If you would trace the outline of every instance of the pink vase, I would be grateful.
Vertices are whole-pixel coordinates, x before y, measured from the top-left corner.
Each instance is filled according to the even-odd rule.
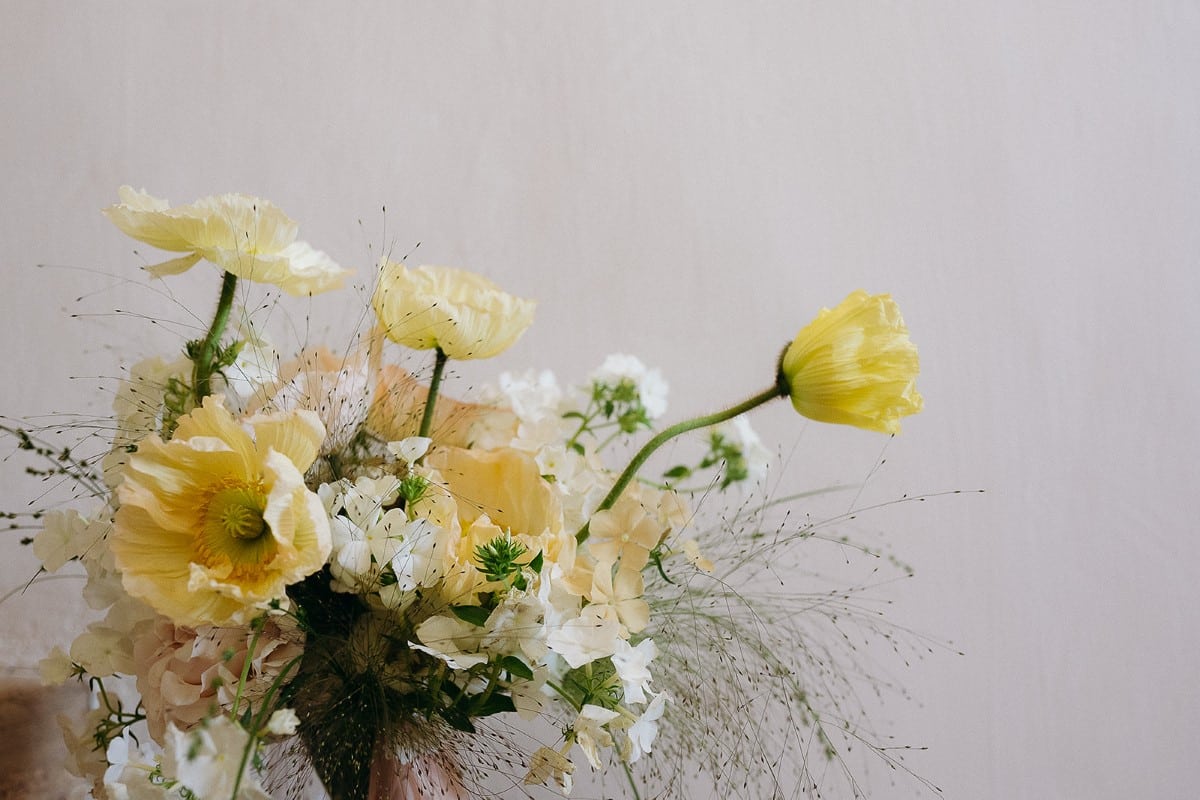
[[[368,800],[473,800],[465,787],[459,770],[450,756],[444,752],[426,753],[407,759],[401,758],[389,750],[380,748],[372,761]]]

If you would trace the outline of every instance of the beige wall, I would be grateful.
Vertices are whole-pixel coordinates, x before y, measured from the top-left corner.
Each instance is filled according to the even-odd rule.
[[[0,3],[0,256],[1,414],[104,413],[115,375],[136,356],[172,349],[214,302],[216,277],[202,269],[169,284],[147,285],[136,268],[147,261],[97,213],[128,182],[183,203],[205,194],[239,190],[270,198],[301,222],[302,236],[368,276],[381,250],[418,251],[412,260],[466,265],[542,302],[536,327],[499,363],[462,366],[460,389],[505,369],[540,364],[579,377],[611,351],[632,350],[666,371],[678,413],[702,411],[764,385],[777,350],[815,310],[859,286],[896,295],[922,352],[927,410],[890,444],[865,496],[876,501],[941,489],[987,488],[988,494],[896,507],[858,524],[857,534],[881,537],[917,569],[916,579],[878,589],[893,620],[954,644],[887,675],[907,685],[917,702],[890,701],[879,719],[903,743],[929,746],[907,760],[956,799],[1192,797],[1200,715],[1195,462],[1200,441],[1196,300],[1200,297],[1200,5],[1188,2],[792,3],[359,3],[347,14],[328,4]],[[802,423],[781,406],[755,419],[797,464],[788,477],[799,485],[865,479],[885,445],[878,437]],[[0,607],[3,663],[25,668],[70,626],[70,581],[41,585]],[[14,540],[4,544],[3,588],[18,586],[33,570]],[[35,489],[9,461],[0,509],[23,504]],[[877,766],[863,778],[879,797],[911,797]],[[304,331],[308,304],[286,303],[278,318]],[[310,341],[341,319],[318,303]],[[362,308],[350,291],[340,305],[348,318]],[[114,308],[180,323],[154,326]]]

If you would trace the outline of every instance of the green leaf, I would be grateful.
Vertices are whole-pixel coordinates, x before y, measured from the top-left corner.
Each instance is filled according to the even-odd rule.
[[[456,605],[450,607],[451,612],[460,619],[482,628],[486,623],[490,613],[487,609],[479,606]]]
[[[533,680],[533,673],[530,667],[524,663],[521,659],[515,656],[506,656],[500,660],[501,666],[513,676],[527,680]]]
[[[672,479],[686,478],[692,474],[692,470],[688,467],[684,465],[677,465],[663,473],[663,478]]]
[[[445,721],[452,727],[458,730],[468,733],[475,733],[476,730],[470,719],[469,715],[463,710],[454,705],[441,711],[440,714]]]
[[[476,716],[483,717],[499,713],[514,712],[516,711],[515,705],[511,697],[502,694],[494,693],[484,703],[481,707],[475,710]]]
[[[542,569],[544,561],[544,553],[540,550],[537,555],[529,562],[528,567],[535,573],[540,573]]]

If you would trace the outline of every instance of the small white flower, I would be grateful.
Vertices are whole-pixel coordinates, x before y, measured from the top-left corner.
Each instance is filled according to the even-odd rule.
[[[481,643],[484,649],[496,655],[523,655],[528,661],[536,663],[545,655],[547,648],[545,643],[546,631],[544,621],[548,612],[541,598],[534,594],[514,590],[510,592],[489,616]]]
[[[180,731],[172,724],[168,725],[163,767],[164,775],[177,780],[199,798],[218,800],[271,800],[253,771],[247,770],[241,777],[240,789],[235,797],[233,792],[246,748],[250,745],[249,733],[227,717],[221,716],[209,720],[202,726],[185,733]],[[246,759],[247,767],[252,759]]]
[[[623,685],[625,704],[646,703],[646,691],[652,678],[648,665],[658,654],[657,648],[653,640],[646,638],[634,648],[625,641],[620,641],[611,660]]]
[[[671,698],[665,691],[655,696],[638,720],[631,725],[627,732],[629,752],[626,760],[630,763],[636,762],[644,754],[649,754],[658,731],[658,721],[663,715],[666,703]]]
[[[508,689],[517,713],[524,720],[531,721],[539,716],[549,700],[544,691],[545,685],[549,672],[545,666],[535,669],[533,680],[515,680]]]
[[[39,662],[39,670],[42,683],[46,686],[55,686],[64,683],[74,675],[74,666],[66,652],[60,646],[55,646],[49,654]]]
[[[104,752],[96,749],[94,736],[98,726],[108,717],[108,710],[99,707],[87,712],[82,719],[64,714],[58,715],[56,719],[61,730],[66,748],[66,757],[61,765],[70,773],[78,777],[99,782],[108,765]]]
[[[760,484],[765,478],[773,459],[772,451],[765,447],[744,414],[724,422],[713,430],[734,443],[741,451],[744,459],[749,481]]]
[[[127,729],[110,741],[105,755],[109,766],[103,777],[104,790],[109,800],[176,800],[182,797],[179,787],[168,788],[159,783],[152,782],[151,775],[157,767],[160,756],[156,746],[139,743]]]
[[[400,545],[391,562],[396,579],[395,587],[402,592],[411,592],[422,587],[433,587],[445,576],[446,561],[450,547],[449,539],[452,534],[424,518],[418,518],[406,524],[400,537]]]
[[[296,733],[300,721],[295,711],[290,708],[282,708],[273,712],[266,725],[268,733],[278,736],[290,736]]]
[[[275,385],[279,379],[279,354],[272,345],[258,334],[247,318],[239,327],[237,337],[243,344],[233,364],[222,372],[229,390],[233,392],[239,401],[238,406],[243,408],[246,401],[257,395],[266,394],[265,390]],[[260,395],[258,399],[266,399]]]
[[[334,580],[332,586],[335,591],[350,592],[367,592],[379,589],[382,568],[402,550],[402,540],[408,523],[405,513],[398,509],[383,510],[398,494],[400,483],[393,475],[378,479],[361,476],[352,485],[343,480],[331,485],[322,485],[319,496],[330,514],[331,552],[329,563]]]
[[[99,524],[82,516],[75,510],[60,511],[56,510],[45,514],[44,527],[36,536],[32,544],[33,551],[48,572],[55,572],[72,559],[79,558],[85,555],[100,542],[107,529],[107,524]]]
[[[694,539],[687,539],[682,544],[683,552],[690,562],[698,569],[705,572],[712,572],[715,566],[713,562],[702,554],[698,542]]]
[[[454,670],[467,670],[474,666],[485,663],[489,660],[487,655],[478,653],[481,629],[474,625],[458,618],[438,615],[427,619],[418,626],[415,632],[420,642],[409,641],[409,646],[439,658]]]
[[[427,437],[413,436],[397,442],[392,442],[387,445],[391,453],[410,465],[422,458],[427,452],[432,442],[431,438]]]
[[[136,669],[132,653],[132,643],[127,632],[117,630],[99,623],[93,623],[73,641],[70,651],[71,660],[82,665],[89,674],[98,677],[107,677],[117,673],[134,674]]]
[[[612,747],[613,741],[611,734],[603,727],[620,716],[619,712],[610,710],[591,704],[585,704],[572,726],[576,741],[587,757],[594,770],[602,770],[603,766],[599,754],[599,747]]]
[[[525,785],[548,785],[547,782],[552,779],[564,796],[568,795],[572,789],[573,781],[574,764],[563,754],[551,748],[543,746],[538,748],[533,754],[530,761],[530,769],[524,781]]]
[[[551,632],[547,638],[549,648],[563,657],[572,668],[577,668],[591,662],[611,655],[617,648],[622,626],[611,606],[591,605],[584,609],[577,617],[566,622],[557,630]]]

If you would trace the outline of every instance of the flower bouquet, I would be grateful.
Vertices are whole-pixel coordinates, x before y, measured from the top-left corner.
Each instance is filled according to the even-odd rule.
[[[269,202],[241,195],[214,196],[180,208],[128,187],[105,213],[123,233],[180,256],[147,269],[155,277],[173,276],[204,260],[218,267],[222,285],[211,325],[178,356],[139,362],[117,394],[111,448],[93,459],[58,450],[24,429],[11,429],[21,448],[45,457],[95,499],[90,509],[48,512],[31,544],[49,574],[76,560],[86,571],[85,599],[105,615],[42,663],[46,678],[87,680],[96,700],[87,720],[67,723],[74,772],[89,779],[96,797],[240,800],[299,793],[306,774],[333,800],[515,796],[547,791],[569,794],[581,764],[614,773],[627,792],[688,793],[676,773],[693,761],[709,772],[720,796],[764,797],[778,792],[737,771],[769,773],[773,764],[750,754],[762,732],[740,736],[741,687],[760,682],[782,690],[774,724],[812,734],[797,747],[837,755],[802,666],[830,669],[816,646],[797,665],[798,629],[751,602],[730,582],[738,569],[806,535],[738,542],[729,517],[709,530],[697,522],[688,483],[718,492],[758,476],[764,451],[744,414],[779,397],[808,418],[894,434],[900,418],[920,410],[917,354],[891,298],[857,291],[807,325],[784,350],[761,392],[723,411],[662,427],[667,384],[632,356],[612,356],[579,387],[561,387],[550,373],[508,374],[467,402],[441,393],[448,361],[487,358],[507,349],[531,324],[535,306],[466,271],[383,261],[376,277],[369,318],[348,353],[309,347],[284,357],[258,332],[255,305],[238,303],[249,282],[305,297],[341,287],[348,272],[297,237],[296,224]],[[704,453],[647,477],[649,457],[668,441],[702,428]],[[433,368],[425,380],[401,368],[389,354],[398,346],[428,353]],[[636,453],[610,444],[647,437]]]

